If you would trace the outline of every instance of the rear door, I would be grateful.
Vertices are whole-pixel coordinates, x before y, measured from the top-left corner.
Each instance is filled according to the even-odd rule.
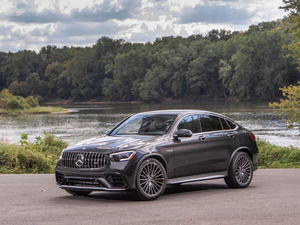
[[[230,160],[232,153],[238,146],[238,141],[237,134],[235,130],[231,128],[227,121],[223,118],[219,117],[215,115],[206,114],[202,114],[200,117],[202,128],[204,132],[205,139],[206,147],[207,148],[209,161],[208,162],[208,172],[212,172],[223,171],[227,169],[229,165]]]

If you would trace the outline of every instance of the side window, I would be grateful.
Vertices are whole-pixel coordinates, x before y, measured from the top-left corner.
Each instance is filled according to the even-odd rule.
[[[237,125],[230,121],[226,120],[229,125],[231,128],[232,129],[234,129],[238,126]]]
[[[203,114],[202,116],[201,114],[201,121],[204,132],[207,131],[215,131],[222,130],[222,126],[219,117],[211,115],[207,115]]]
[[[194,133],[199,133],[200,131],[200,127],[199,116],[197,115],[189,115],[191,116],[187,116],[183,118],[180,122],[178,126],[178,130],[181,129],[188,129],[192,131]]]
[[[224,130],[228,130],[231,129],[231,128],[228,123],[227,123],[225,119],[221,118],[220,119]]]

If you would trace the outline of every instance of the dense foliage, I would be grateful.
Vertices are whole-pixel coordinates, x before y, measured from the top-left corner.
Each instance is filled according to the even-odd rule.
[[[28,143],[26,134],[22,134],[20,145],[14,144],[10,144],[0,143],[0,173],[53,173],[58,159],[62,150],[68,146],[68,144],[62,140],[57,138],[53,135],[44,132],[44,138],[36,137],[35,143]]]
[[[300,149],[292,146],[288,147],[283,147],[274,145],[267,142],[266,141],[258,140],[259,156],[258,163],[260,168],[300,168]]]
[[[293,128],[295,124],[299,125],[300,123],[300,82],[298,82],[298,85],[291,85],[287,87],[280,88],[285,98],[284,99],[280,99],[280,102],[278,102],[270,103],[270,106],[276,109],[277,107],[279,110],[279,115],[280,115],[288,120],[285,121],[290,125],[288,125],[288,129]],[[299,128],[300,130],[300,125]]]
[[[295,25],[291,28],[291,30],[296,36],[296,37],[300,38],[300,1],[298,0],[283,0],[285,6],[279,8],[289,12],[289,18],[291,22]],[[291,56],[295,59],[299,66],[300,64],[300,43],[299,41],[295,41],[287,46],[287,47],[291,52]],[[300,67],[297,68],[300,70]]]
[[[126,42],[105,37],[100,38],[93,47],[65,47],[47,46],[42,48],[39,53],[25,50],[14,53],[8,53],[0,52],[0,90],[7,88],[12,94],[24,96],[33,95],[45,100],[56,99],[89,100],[113,100],[130,101],[134,100],[151,101],[159,101],[171,99],[182,99],[195,100],[201,96],[215,97],[254,98],[271,98],[280,96],[279,87],[294,84],[299,80],[300,74],[297,70],[297,60],[291,56],[291,49],[281,47],[291,45],[295,40],[294,35],[288,32],[294,25],[289,19],[277,20],[279,21],[265,22],[251,26],[247,31],[236,32],[213,30],[205,36],[199,35],[193,35],[186,38],[178,37],[168,37],[158,38],[152,43],[143,44]]]
[[[19,96],[15,96],[8,91],[10,90],[5,89],[1,91],[0,96],[0,108],[2,108],[8,110],[12,110],[19,109],[23,110],[24,109],[28,109],[33,108],[39,106],[38,100],[32,96],[27,96],[26,98]]]

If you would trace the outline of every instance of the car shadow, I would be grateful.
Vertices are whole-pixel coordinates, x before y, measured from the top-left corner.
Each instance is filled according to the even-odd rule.
[[[118,201],[140,201],[137,197],[133,191],[129,192],[94,192],[91,194],[85,197],[77,196],[66,195],[61,197],[57,197],[60,199],[64,199],[64,201],[72,200],[89,201],[109,200]],[[183,184],[179,186],[168,185],[162,197],[172,195],[179,195],[187,193],[195,192],[199,192],[200,193],[208,190],[212,190],[231,189],[225,184],[218,184],[196,183],[192,183],[190,184]]]

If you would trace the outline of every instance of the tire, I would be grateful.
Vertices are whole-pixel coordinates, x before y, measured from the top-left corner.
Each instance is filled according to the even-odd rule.
[[[87,196],[93,191],[82,191],[70,190],[66,189],[65,191],[74,196]]]
[[[238,152],[233,158],[228,172],[228,176],[224,178],[225,181],[228,186],[232,188],[246,188],[251,182],[253,175],[253,164],[251,159],[247,153],[243,152]]]
[[[136,194],[138,195],[139,199],[147,201],[150,200],[154,200],[161,196],[164,192],[166,187],[167,179],[167,175],[164,166],[157,160],[153,158],[146,158],[140,165],[137,172],[136,183]]]

